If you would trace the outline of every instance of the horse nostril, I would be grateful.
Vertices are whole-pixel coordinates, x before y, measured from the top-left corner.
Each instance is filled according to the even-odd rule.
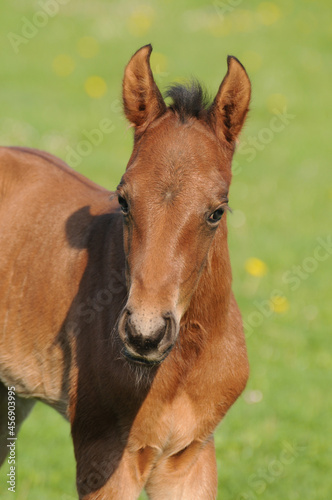
[[[128,318],[129,317],[132,315],[132,310],[128,307],[127,306],[124,310],[123,314]]]
[[[131,313],[128,311],[125,312],[126,315],[124,327],[126,337],[132,344],[132,342],[137,336],[134,325],[133,325],[130,317]]]
[[[129,345],[139,354],[145,354],[151,351],[156,350],[164,338],[165,334],[168,329],[168,319],[163,318],[159,318],[158,327],[154,330],[149,328],[148,332],[144,331],[143,326],[145,325],[136,325],[130,313],[127,313],[124,327],[126,340]]]
[[[149,344],[150,345],[155,348],[161,343],[165,335],[166,329],[167,329],[167,325],[166,323],[158,329],[154,334],[154,335],[148,338]]]
[[[162,316],[165,322],[165,336],[169,339],[171,338],[176,328],[176,323],[174,315],[170,312],[167,313]]]

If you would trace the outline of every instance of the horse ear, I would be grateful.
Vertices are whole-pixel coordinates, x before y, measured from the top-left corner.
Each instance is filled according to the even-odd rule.
[[[251,86],[249,78],[242,64],[234,56],[228,56],[227,61],[228,67],[228,71],[221,84],[217,94],[209,110],[209,119],[218,136],[225,138],[229,142],[233,144],[239,134],[244,123],[248,110],[251,92]]]
[[[125,114],[130,123],[137,128],[145,129],[147,125],[159,116],[166,110],[166,106],[161,94],[153,78],[150,63],[150,55],[153,47],[149,44],[141,48],[134,54],[126,67],[123,82],[123,101]]]

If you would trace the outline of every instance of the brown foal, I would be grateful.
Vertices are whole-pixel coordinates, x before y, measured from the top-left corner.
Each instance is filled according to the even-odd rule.
[[[0,380],[0,460],[4,461],[8,449],[7,386],[14,386],[16,394],[16,432],[36,400],[47,402],[70,420],[77,467],[77,487],[80,500],[135,500],[144,488],[152,500],[215,500],[217,493],[217,473],[213,434],[217,425],[245,387],[248,376],[248,363],[240,314],[231,289],[231,272],[227,241],[226,215],[231,174],[231,163],[236,141],[247,114],[250,97],[250,82],[242,65],[233,57],[228,57],[228,71],[212,104],[208,107],[199,84],[173,86],[167,93],[173,103],[166,105],[154,81],[149,62],[152,47],[147,45],[134,54],[126,68],[123,83],[124,111],[135,132],[133,151],[116,193],[110,193],[72,170],[59,159],[40,151],[15,147],[0,149]]]

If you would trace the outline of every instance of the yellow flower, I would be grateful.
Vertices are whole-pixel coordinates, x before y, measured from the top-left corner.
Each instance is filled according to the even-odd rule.
[[[271,25],[280,19],[281,15],[281,13],[280,9],[275,3],[271,2],[262,2],[258,7],[257,9],[259,21],[264,25],[268,25],[267,26]]]
[[[245,264],[245,268],[248,273],[253,276],[259,277],[264,276],[267,272],[267,265],[261,260],[257,258],[252,257],[247,260]]]
[[[87,93],[90,97],[95,98],[99,98],[103,96],[106,92],[107,90],[107,85],[104,79],[98,76],[92,76],[88,78],[87,79],[84,86]]]
[[[272,94],[268,97],[267,102],[267,106],[269,111],[274,114],[282,112],[286,107],[287,109],[287,98],[282,94],[277,94],[279,93],[275,94]]]
[[[53,59],[52,65],[53,71],[59,76],[60,76],[64,77],[69,75],[73,72],[75,65],[74,61],[71,56],[65,54],[61,54],[57,56]]]
[[[274,296],[270,301],[270,306],[271,310],[277,313],[281,313],[285,312],[289,309],[290,305],[286,297],[284,296]]]
[[[154,11],[151,7],[143,5],[137,10],[132,13],[127,22],[128,31],[129,31],[131,35],[139,37],[145,35],[149,30],[152,24],[154,17]]]

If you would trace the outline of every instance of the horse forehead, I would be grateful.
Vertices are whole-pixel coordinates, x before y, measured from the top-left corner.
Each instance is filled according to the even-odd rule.
[[[191,161],[194,157],[198,164],[209,158],[218,158],[221,152],[219,143],[215,135],[206,127],[195,118],[189,119],[187,122],[183,123],[173,117],[167,121],[163,122],[154,130],[148,139],[149,145],[154,145],[155,149],[161,154],[163,158],[169,158],[172,160]]]
[[[137,194],[141,193],[148,194],[150,202],[153,200],[165,202],[173,202],[179,198],[184,202],[191,200],[191,205],[195,199],[199,204],[199,200],[203,199],[210,195],[215,191],[227,191],[227,184],[218,168],[211,168],[210,164],[202,165],[197,163],[193,157],[189,159],[182,159],[181,155],[174,155],[170,154],[168,158],[149,166],[147,164],[145,171],[142,176],[136,177],[135,185]]]
[[[203,188],[223,181],[223,167],[224,159],[216,140],[208,135],[202,137],[201,130],[193,126],[179,126],[177,130],[172,128],[170,133],[161,134],[157,137],[148,139],[137,158],[143,178],[143,182],[151,182],[163,189],[170,197],[170,193],[186,186]]]
[[[147,131],[137,146],[131,161],[123,178],[124,183],[128,185],[134,197],[148,194],[150,199],[173,201],[180,193],[182,200],[194,195],[199,204],[199,199],[216,191],[223,191],[227,193],[231,178],[229,154],[210,129],[194,117],[183,124],[173,113],[168,114],[160,118]]]

